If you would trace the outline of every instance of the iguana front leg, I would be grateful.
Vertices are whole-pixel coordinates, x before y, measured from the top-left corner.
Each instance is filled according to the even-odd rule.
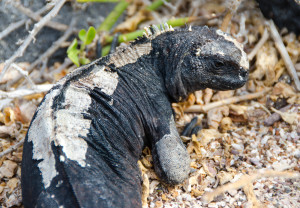
[[[176,128],[173,116],[172,115],[171,106],[170,108],[170,112],[165,114],[168,116],[163,116],[157,120],[153,122],[156,128],[153,132],[151,144],[152,148],[152,153],[154,168],[158,176],[166,183],[175,185],[183,182],[187,178],[190,171],[190,160],[189,155],[186,148],[181,140]]]

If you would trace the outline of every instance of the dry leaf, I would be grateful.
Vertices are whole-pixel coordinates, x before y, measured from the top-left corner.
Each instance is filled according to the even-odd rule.
[[[16,178],[14,178],[10,179],[7,183],[7,185],[10,189],[10,193],[17,187],[19,182],[20,182],[20,180]]]
[[[193,188],[191,190],[191,194],[196,197],[202,196],[203,195],[205,191],[203,190],[200,191],[200,190]]]
[[[220,182],[221,186],[222,185],[230,181],[234,178],[235,173],[231,172],[220,171],[217,176],[219,178]]]
[[[235,128],[235,127],[232,126],[232,121],[230,117],[225,117],[221,120],[221,124],[220,126],[222,130],[223,133],[228,132],[226,131],[231,130]]]
[[[230,110],[234,111],[237,115],[245,115],[248,109],[248,106],[242,105],[232,104],[230,105],[229,106]]]
[[[155,208],[162,208],[163,206],[163,202],[161,201],[156,201],[155,204]]]
[[[203,92],[204,91],[200,90],[195,92],[194,93],[196,99],[195,103],[196,101],[196,104],[203,105],[204,104],[203,97]]]
[[[5,160],[0,168],[0,178],[4,177],[9,178],[10,178],[14,175],[18,165],[14,162],[9,160]]]
[[[204,90],[204,95],[203,99],[205,104],[208,104],[210,101],[213,95],[213,90],[208,88]]]
[[[10,125],[15,122],[16,118],[16,117],[15,113],[13,109],[9,107],[5,107],[7,108],[4,108],[3,112],[4,116],[4,121],[5,125]]]
[[[215,129],[203,129],[199,131],[198,136],[201,144],[205,147],[207,146],[207,145],[211,140],[219,138],[223,136],[224,135],[217,130]]]
[[[218,129],[219,126],[223,117],[229,115],[229,107],[227,106],[223,106],[215,108],[214,108],[208,111],[207,116],[207,122],[210,128]]]
[[[186,192],[191,192],[191,186],[199,184],[198,183],[198,178],[200,174],[200,173],[198,170],[197,172],[193,174],[194,175],[190,177],[186,180],[185,181],[183,185],[183,189],[184,188]]]
[[[294,88],[287,84],[282,82],[278,82],[274,87],[272,93],[274,95],[281,96],[281,95],[286,98],[292,97],[296,95]]]
[[[187,149],[188,153],[192,154],[190,153],[194,152],[198,155],[197,156],[201,157],[202,156],[201,149],[201,145],[198,141],[196,136],[194,135],[192,135],[192,142],[189,143],[187,147]]]
[[[145,10],[141,9],[143,10],[138,11],[135,15],[129,18],[125,21],[117,26],[115,30],[115,32],[119,32],[124,33],[136,30],[139,23],[149,18],[149,12]]]
[[[291,124],[295,123],[298,117],[298,115],[295,111],[294,113],[282,112],[272,107],[271,109],[275,112],[279,114],[284,121],[290,124]]]
[[[227,91],[218,91],[212,98],[213,101],[217,101],[229,98],[233,96],[235,91],[233,90],[229,90]]]
[[[142,207],[145,208],[143,207],[148,207],[147,199],[149,195],[149,179],[147,175],[148,174],[143,173],[142,176],[142,181],[143,179],[142,186]]]
[[[149,189],[149,193],[152,194],[153,193],[155,188],[156,188],[158,184],[159,184],[161,183],[157,180],[153,180],[150,184]]]
[[[152,160],[152,156],[151,155],[147,155],[147,156],[142,157],[141,161],[144,166],[144,167],[149,168],[151,168],[153,166],[151,162]]]
[[[0,126],[0,137],[4,138],[11,137],[15,137],[17,135],[19,127],[16,123],[12,123],[11,125],[7,126],[6,125]]]
[[[266,86],[270,86],[271,85],[276,81],[275,78],[275,71],[274,69],[275,65],[278,61],[277,55],[277,51],[273,44],[269,42],[267,42],[258,52],[256,56],[256,70],[250,75],[250,79],[255,79],[260,80],[265,79],[264,82]]]

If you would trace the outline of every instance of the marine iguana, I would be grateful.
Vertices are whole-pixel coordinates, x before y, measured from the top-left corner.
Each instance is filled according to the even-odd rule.
[[[247,79],[249,64],[242,45],[228,35],[218,30],[197,26],[184,29],[174,29],[166,24],[160,30],[156,27],[147,28],[144,36],[133,42],[127,47],[119,47],[114,53],[75,70],[60,80],[45,96],[33,117],[24,145],[22,167],[22,183],[23,203],[25,207],[71,207],[100,207],[104,208],[119,207],[141,207],[141,174],[137,163],[145,146],[151,146],[155,171],[162,181],[171,184],[177,184],[182,182],[187,178],[190,171],[189,156],[182,142],[176,129],[171,106],[171,102],[177,102],[183,100],[191,93],[197,90],[208,88],[219,90],[235,89],[244,85]]]

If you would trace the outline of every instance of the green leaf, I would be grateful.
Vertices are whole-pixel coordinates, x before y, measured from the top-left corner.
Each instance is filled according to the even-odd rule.
[[[73,50],[69,52],[68,55],[68,56],[70,59],[75,65],[79,67],[80,66],[79,62],[78,53],[79,55],[79,50]]]
[[[96,33],[96,31],[94,27],[89,27],[88,31],[85,38],[85,44],[87,45],[91,43],[95,37]]]
[[[67,51],[68,54],[70,52],[68,51],[76,50],[78,45],[78,42],[76,38],[75,38],[68,48]]]
[[[78,34],[79,39],[84,43],[86,42],[86,30],[83,29],[81,30],[80,31]]]
[[[83,65],[90,63],[90,60],[84,57],[80,57],[82,58],[79,58],[79,63]]]
[[[78,66],[79,66],[79,60],[78,58],[79,50],[77,49],[78,43],[77,39],[75,38],[71,44],[68,48],[67,50],[67,54],[71,61]]]

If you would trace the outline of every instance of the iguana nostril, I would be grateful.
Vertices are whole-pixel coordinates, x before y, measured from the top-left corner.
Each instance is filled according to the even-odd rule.
[[[240,71],[240,75],[243,77],[248,77],[248,70],[246,70],[243,68],[241,68]]]

